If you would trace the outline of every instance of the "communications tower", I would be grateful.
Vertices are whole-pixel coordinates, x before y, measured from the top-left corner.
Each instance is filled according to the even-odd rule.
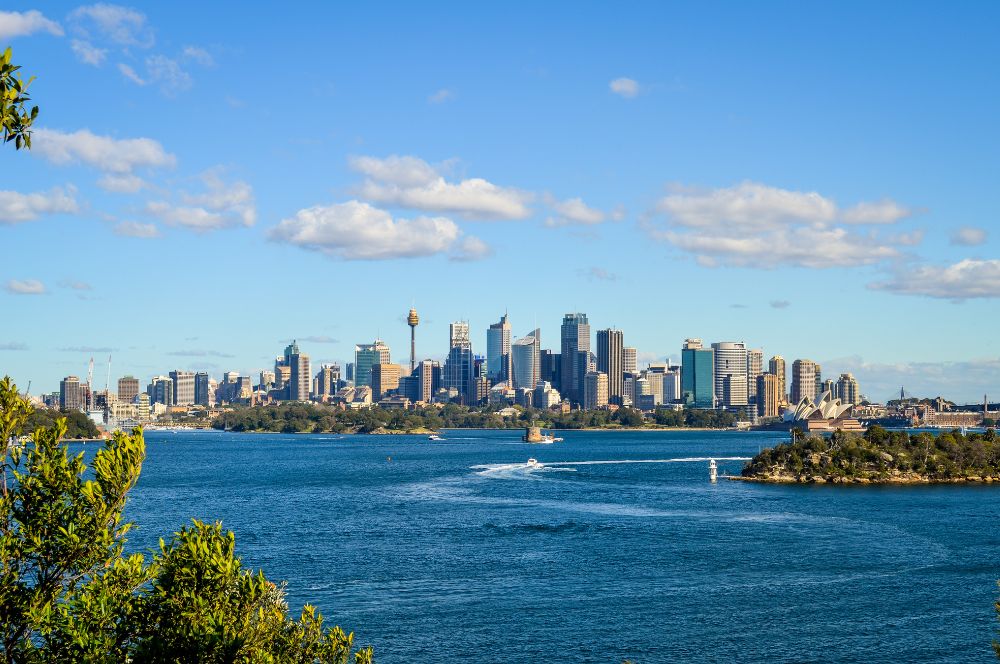
[[[411,374],[415,369],[415,330],[419,322],[419,317],[415,308],[410,308],[407,319],[407,323],[411,329],[411,347],[410,364]]]

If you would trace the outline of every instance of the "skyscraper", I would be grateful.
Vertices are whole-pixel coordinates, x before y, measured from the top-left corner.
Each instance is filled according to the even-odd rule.
[[[752,349],[747,351],[747,367],[748,389],[748,404],[755,404],[757,391],[757,377],[764,372],[764,357],[763,350],[759,349]]]
[[[784,358],[779,355],[774,355],[769,362],[769,373],[774,374],[778,382],[778,394],[779,402],[787,400],[786,369],[786,364]]]
[[[596,341],[597,345],[597,371],[606,373],[608,380],[608,397],[609,403],[621,405],[624,393],[624,357],[623,334],[621,330],[613,329],[606,329],[597,331]]]
[[[584,392],[583,407],[588,410],[607,406],[609,402],[608,389],[608,375],[602,372],[593,371],[586,373],[584,383]]]
[[[561,384],[558,389],[570,402],[581,403],[583,394],[583,378],[588,370],[590,348],[590,328],[587,316],[583,313],[569,313],[564,316],[561,328]]]
[[[822,371],[820,363],[815,363],[814,367],[815,369],[815,397],[817,398],[824,392],[823,387]]]
[[[513,342],[510,352],[513,370],[513,385],[515,389],[521,388],[534,390],[541,377],[540,354],[540,330],[536,329],[524,337]]]
[[[310,397],[312,382],[311,363],[308,355],[300,352],[298,344],[294,342],[285,349],[285,360],[290,370],[287,398],[292,401],[308,401]]]
[[[851,373],[842,373],[837,382],[835,395],[845,404],[852,404],[856,405],[860,403],[860,394],[858,382]]]
[[[629,373],[636,374],[638,373],[637,364],[637,349],[634,347],[623,347],[623,373]]]
[[[139,392],[139,380],[131,375],[118,378],[118,400],[127,403],[132,403],[135,399]]]
[[[682,366],[681,373],[682,397],[685,404],[691,407],[700,408],[714,408],[714,350],[703,348],[701,339],[689,338],[685,342],[682,348]]]
[[[469,322],[465,321],[457,321],[449,324],[449,348],[461,345],[463,346],[467,345],[471,347]]]
[[[495,384],[509,380],[511,376],[511,325],[506,312],[499,322],[490,325],[487,331],[487,377]]]
[[[789,400],[791,404],[797,404],[805,397],[815,401],[817,394],[817,365],[813,361],[806,359],[798,359],[793,362],[791,387]]]
[[[206,407],[211,406],[210,381],[209,374],[206,372],[197,372],[194,377],[194,403]]]
[[[780,396],[779,387],[780,382],[777,376],[771,373],[763,373],[758,376],[756,380],[757,386],[757,412],[760,417],[772,418],[778,416],[778,412]]]
[[[741,342],[718,342],[712,344],[714,355],[714,384],[716,400],[718,405],[725,408],[736,408],[746,406],[748,402],[748,387],[747,370],[748,366],[747,351],[745,344]]]
[[[390,392],[398,389],[400,381],[400,366],[397,364],[377,364],[372,367],[372,386],[373,398],[377,400],[383,398]]]
[[[77,376],[66,376],[60,383],[60,394],[59,405],[60,409],[70,411],[83,410],[86,404],[85,392]]]
[[[355,346],[354,377],[354,386],[371,386],[371,367],[379,363],[391,364],[391,356],[390,349],[381,339],[377,339],[371,344],[360,344]]]
[[[476,402],[476,392],[474,378],[474,359],[471,342],[469,336],[469,323],[462,321],[449,324],[449,340],[450,348],[444,369],[442,379],[443,387],[447,389],[455,389],[462,404],[470,405]]]
[[[195,404],[195,373],[188,371],[175,370],[168,373],[172,383],[173,394],[172,401],[173,405],[181,405],[186,406]]]

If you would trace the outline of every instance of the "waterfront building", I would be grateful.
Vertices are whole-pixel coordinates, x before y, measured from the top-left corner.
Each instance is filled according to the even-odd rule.
[[[134,401],[139,392],[139,380],[135,377],[129,375],[118,378],[117,386],[118,400],[123,402],[130,403]]]
[[[637,349],[634,347],[623,347],[623,372],[625,373],[638,374],[637,361]]]
[[[371,344],[360,344],[355,346],[355,358],[353,370],[354,386],[371,386],[371,368],[376,364],[391,364],[391,357],[390,348],[381,339],[377,339]]]
[[[206,407],[212,405],[212,399],[210,382],[210,378],[208,372],[197,372],[194,377],[194,403]]]
[[[757,387],[756,391],[757,395],[757,412],[760,417],[769,418],[777,417],[779,414],[779,403],[781,399],[780,392],[780,382],[779,377],[769,372],[760,374],[756,380]]]
[[[583,379],[589,368],[590,338],[590,326],[586,313],[565,313],[561,327],[561,383],[558,388],[564,397],[575,403],[581,403],[583,394]]]
[[[168,373],[172,383],[173,394],[171,405],[187,406],[195,404],[195,373],[188,371],[175,370]]]
[[[623,331],[615,329],[598,330],[596,337],[597,345],[597,360],[596,367],[597,371],[607,373],[608,381],[609,402],[613,404],[622,405],[624,393],[624,356]]]
[[[510,355],[512,362],[514,388],[534,389],[541,378],[540,353],[540,329],[536,329],[524,337],[513,342],[510,348]]]
[[[770,359],[768,372],[776,376],[778,383],[779,402],[785,402],[788,398],[786,379],[786,366],[785,359],[780,355],[775,355]]]
[[[60,410],[74,411],[83,410],[86,405],[86,394],[77,376],[67,376],[60,382],[59,403]]]
[[[589,410],[608,406],[608,376],[605,372],[590,371],[585,375],[583,408]]]
[[[173,406],[173,382],[171,378],[167,376],[156,376],[151,381],[147,389],[150,399],[151,404],[162,404],[165,406]]]
[[[398,390],[400,381],[400,366],[397,364],[377,364],[372,367],[372,375],[371,373],[373,399],[379,400],[386,396],[391,392]]]
[[[745,344],[741,342],[718,342],[712,344],[714,355],[714,389],[717,406],[728,409],[744,408],[748,403],[747,350]]]
[[[835,395],[845,404],[860,405],[860,392],[858,382],[851,373],[842,373],[837,382]]]
[[[487,330],[487,370],[486,374],[490,381],[495,384],[511,379],[512,360],[511,353],[512,338],[511,333],[512,328],[506,312],[497,323],[491,324]]]
[[[817,398],[818,376],[818,365],[809,359],[798,359],[793,362],[791,386],[789,398],[789,402],[793,404],[799,404],[803,399],[807,398],[813,401]]]
[[[747,398],[748,404],[756,404],[757,384],[757,377],[764,372],[764,354],[762,349],[751,349],[747,351],[747,377],[748,393]]]
[[[681,370],[682,398],[685,405],[696,408],[713,408],[715,397],[714,366],[714,350],[703,348],[702,339],[688,338],[682,348],[682,366]]]

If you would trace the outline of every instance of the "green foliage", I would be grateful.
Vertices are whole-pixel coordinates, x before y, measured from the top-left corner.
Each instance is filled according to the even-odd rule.
[[[34,106],[28,111],[25,104],[31,100],[26,91],[33,79],[24,82],[17,74],[21,67],[12,64],[12,50],[8,47],[0,56],[0,121],[4,143],[14,140],[16,149],[23,147],[31,148],[31,135],[30,128],[38,115],[38,107]]]
[[[95,424],[86,414],[79,411],[62,411],[45,408],[38,408],[33,411],[24,428],[24,433],[29,435],[39,429],[51,429],[59,419],[65,419],[66,431],[65,438],[73,439],[86,438],[99,438],[100,432]]]
[[[763,451],[747,464],[743,471],[745,477],[792,476],[822,477],[827,480],[903,481],[921,479],[948,481],[972,477],[1000,477],[1000,443],[995,434],[989,432],[964,435],[958,430],[940,433],[936,437],[928,432],[912,433],[873,426],[863,436],[837,431],[829,438],[796,436],[793,442],[781,444]]]
[[[8,377],[0,380],[0,438],[4,447],[0,513],[0,661],[11,663],[62,662],[290,662],[371,664],[371,649],[353,652],[353,635],[323,625],[323,617],[307,605],[297,621],[288,616],[283,589],[268,581],[262,572],[245,571],[235,553],[235,537],[217,524],[195,523],[179,532],[148,562],[142,554],[124,555],[127,534],[131,526],[122,517],[127,495],[137,482],[145,455],[143,432],[118,433],[97,452],[88,468],[81,453],[71,457],[65,444],[66,420],[58,419],[52,427],[37,428],[26,443],[21,437],[34,412],[29,402],[20,396]]]

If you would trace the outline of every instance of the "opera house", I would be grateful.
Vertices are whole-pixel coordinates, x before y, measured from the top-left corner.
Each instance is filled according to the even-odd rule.
[[[788,430],[798,428],[806,432],[831,432],[837,430],[863,432],[864,428],[858,420],[852,417],[854,404],[842,404],[841,399],[833,397],[831,391],[825,391],[816,403],[808,397],[804,397],[796,406],[785,411],[780,428]]]

